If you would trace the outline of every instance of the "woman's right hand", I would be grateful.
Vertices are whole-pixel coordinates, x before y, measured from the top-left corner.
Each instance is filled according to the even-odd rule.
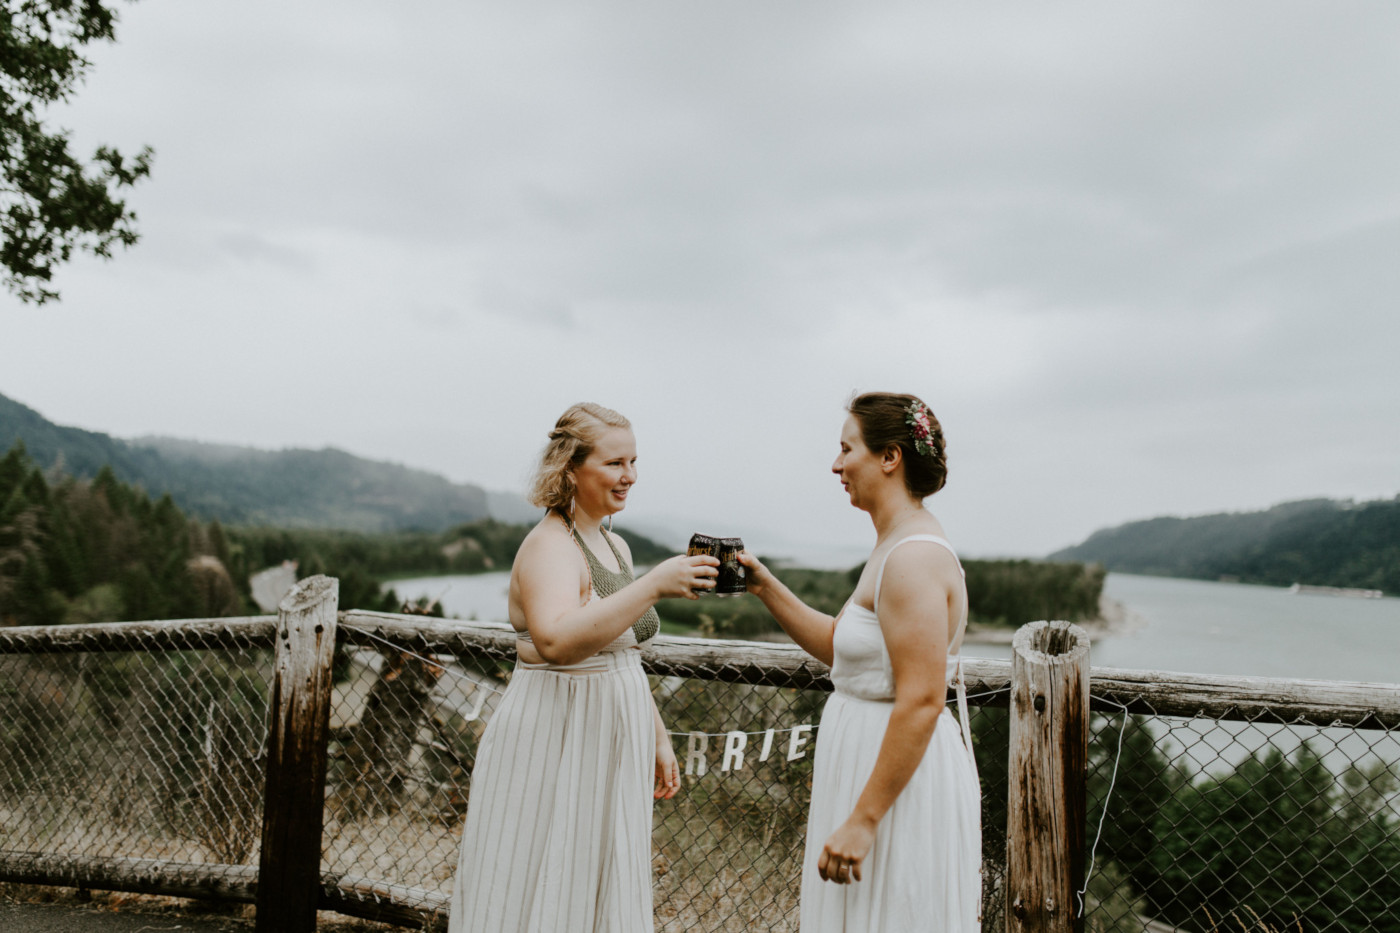
[[[753,595],[761,597],[763,589],[771,578],[771,574],[766,567],[756,556],[746,549],[738,554],[738,560],[746,569],[746,591]]]
[[[698,599],[696,589],[714,590],[718,573],[719,561],[711,555],[674,556],[657,565],[645,575],[655,588],[657,598],[679,598]]]

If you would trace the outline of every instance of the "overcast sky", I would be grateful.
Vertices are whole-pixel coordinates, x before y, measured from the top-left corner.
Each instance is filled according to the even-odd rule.
[[[1386,498],[1400,492],[1400,7],[1392,3],[908,3],[296,2],[142,0],[122,8],[117,44],[95,50],[95,68],[72,106],[54,115],[83,146],[155,147],[154,175],[131,194],[144,239],[109,264],[84,257],[61,272],[62,303],[37,309],[0,295],[0,390],[57,421],[127,437],[157,434],[270,448],[333,446],[499,489],[522,489],[549,427],[570,402],[590,399],[626,413],[638,432],[640,481],[627,518],[742,536],[762,550],[869,547],[874,533],[829,472],[847,399],[857,389],[918,393],[945,424],[950,484],[927,503],[970,556],[1042,555],[1108,525],[1157,515],[1252,509],[1307,496]]]

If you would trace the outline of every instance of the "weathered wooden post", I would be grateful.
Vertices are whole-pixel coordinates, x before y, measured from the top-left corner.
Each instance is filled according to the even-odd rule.
[[[1066,622],[1032,622],[1019,629],[1013,640],[1009,767],[1006,914],[1006,933],[1069,933],[1083,929],[1078,900],[1085,869],[1086,788],[1089,720],[1089,638],[1081,628]]]
[[[315,930],[320,886],[320,870],[333,656],[336,638],[338,580],[318,575],[299,582],[280,603],[268,746],[261,853],[256,898],[256,933],[311,933]]]

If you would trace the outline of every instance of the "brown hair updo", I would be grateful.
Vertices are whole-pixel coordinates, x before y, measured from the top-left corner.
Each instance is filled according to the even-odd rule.
[[[593,403],[580,403],[572,406],[562,414],[549,434],[549,439],[531,485],[529,500],[534,506],[556,511],[566,512],[576,492],[573,470],[581,464],[593,450],[605,428],[631,428],[630,422],[616,411]]]
[[[906,489],[913,498],[922,499],[939,491],[946,483],[947,472],[945,443],[940,424],[929,408],[914,395],[872,392],[856,396],[847,406],[847,411],[857,419],[863,443],[870,451],[878,455],[893,447],[901,449]],[[925,408],[932,431],[932,452],[919,454],[908,418],[911,405],[917,403]]]

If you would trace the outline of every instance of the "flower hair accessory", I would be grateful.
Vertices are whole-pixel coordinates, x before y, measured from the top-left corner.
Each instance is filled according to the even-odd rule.
[[[935,456],[937,452],[936,447],[937,430],[932,423],[932,415],[926,406],[916,399],[906,407],[906,422],[910,427],[916,451],[922,456]]]

